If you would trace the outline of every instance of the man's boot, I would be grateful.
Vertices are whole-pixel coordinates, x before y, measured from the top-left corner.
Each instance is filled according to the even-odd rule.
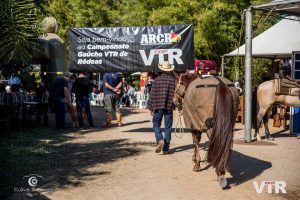
[[[111,126],[112,118],[112,113],[106,112],[106,121],[105,125],[106,127],[110,127]]]
[[[121,117],[121,112],[116,112],[117,124],[117,126],[122,126]]]

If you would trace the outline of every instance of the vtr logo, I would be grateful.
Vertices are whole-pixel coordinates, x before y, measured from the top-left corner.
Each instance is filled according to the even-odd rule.
[[[149,54],[147,57],[145,50],[139,50],[140,54],[145,65],[151,65],[153,61],[154,57],[154,56],[158,56],[158,59],[159,63],[164,63],[162,62],[167,61],[171,64],[174,64],[174,60],[175,61],[179,64],[183,64],[183,62],[181,58],[182,54],[182,50],[180,49],[175,48],[173,49],[151,49]],[[164,55],[167,55],[167,59],[166,61]]]
[[[154,59],[154,57],[158,57],[158,63],[162,63],[167,60],[170,64],[174,64],[176,62],[181,65],[183,64],[182,58],[182,50],[178,48],[171,48],[167,49],[150,49],[150,52],[146,54],[146,50],[139,50],[139,52],[143,61],[146,66],[151,66]],[[153,45],[170,44],[180,42],[182,38],[181,35],[183,33],[179,34],[178,34],[173,31],[170,32],[172,33],[149,34],[142,34],[140,44],[143,45]]]
[[[255,181],[253,181],[253,184],[257,193],[262,193],[263,190],[266,185],[267,185],[267,189],[268,193],[273,193],[273,187],[275,191],[275,193],[280,193],[281,190],[281,193],[286,193],[286,188],[285,190],[286,184],[286,182],[284,181],[262,181],[260,184],[260,185]]]

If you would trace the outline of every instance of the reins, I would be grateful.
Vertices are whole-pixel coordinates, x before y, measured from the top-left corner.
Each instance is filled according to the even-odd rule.
[[[181,85],[184,85],[186,87],[181,80],[183,74],[181,74],[179,78],[179,82],[177,83],[179,83],[179,87],[176,89],[175,93],[182,101],[185,93],[185,90],[182,89]],[[181,97],[178,93],[179,88],[180,89],[183,93],[183,94]]]
[[[182,138],[185,132],[184,131],[182,120],[182,113],[181,111],[177,111],[179,112],[178,119],[175,129],[175,136],[178,138]],[[185,94],[185,90],[181,87],[181,85],[184,85],[185,87],[186,90],[186,84],[185,86],[183,83],[181,80],[181,79],[183,75],[182,73],[179,78],[179,87],[176,89],[175,94],[181,99],[181,103],[180,103],[182,106],[182,102]],[[178,92],[178,90],[181,90],[182,92],[182,97]],[[178,129],[178,133],[177,131]]]
[[[182,113],[180,110],[179,113],[178,119],[175,129],[174,133],[175,131],[175,136],[178,138],[182,138],[185,132],[183,127],[182,120]],[[179,128],[178,126],[179,124]],[[178,129],[178,133],[177,131]]]

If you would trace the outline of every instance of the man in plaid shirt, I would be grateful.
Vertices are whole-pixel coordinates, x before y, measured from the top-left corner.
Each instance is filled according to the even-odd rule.
[[[173,118],[173,110],[174,108],[173,99],[175,87],[175,81],[174,77],[172,73],[175,67],[174,65],[170,65],[168,62],[164,62],[161,66],[159,63],[158,67],[162,70],[162,74],[155,79],[151,90],[149,102],[149,108],[153,115],[153,127],[156,139],[158,145],[155,152],[158,153],[163,149],[163,154],[169,154],[169,147],[171,139],[171,135]],[[165,130],[165,135],[163,136],[160,128],[163,116],[164,116]]]

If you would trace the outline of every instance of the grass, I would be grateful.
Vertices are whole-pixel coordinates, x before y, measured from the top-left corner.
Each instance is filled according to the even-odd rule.
[[[58,131],[46,128],[33,128],[31,129],[21,130],[5,135],[1,135],[0,142],[0,176],[1,180],[0,185],[1,190],[0,199],[11,196],[14,188],[23,186],[21,183],[25,175],[34,174],[45,174],[45,171],[54,169],[64,157],[60,144],[65,141],[74,138],[78,133],[70,131],[71,132]]]
[[[120,159],[139,155],[144,152],[143,146],[153,146],[153,143],[141,142],[129,142],[128,139],[102,139],[84,142],[73,142],[71,141],[92,131],[80,132],[75,129],[68,129],[60,132],[50,128],[32,128],[30,129],[21,130],[5,135],[0,135],[0,199],[6,199],[16,195],[15,188],[29,188],[28,179],[24,178],[25,175],[35,174],[43,176],[46,180],[39,182],[38,188],[50,188],[54,190],[57,188],[71,187],[79,187],[86,181],[92,180],[101,176],[111,173],[111,172],[98,167],[95,171],[89,169],[97,165],[102,164],[112,163]],[[106,130],[96,130],[99,134]],[[19,198],[24,200],[24,195]],[[42,198],[38,199],[47,199],[46,197]]]

